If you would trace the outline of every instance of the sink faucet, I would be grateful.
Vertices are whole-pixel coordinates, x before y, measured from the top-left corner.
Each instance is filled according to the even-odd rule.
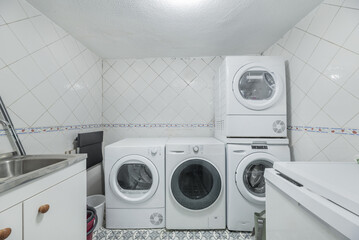
[[[0,119],[0,123],[4,125],[7,131],[7,134],[11,143],[16,149],[16,153],[19,155],[26,155],[26,153],[17,134],[15,129],[13,125],[10,117],[3,102],[1,96],[0,98],[0,114],[1,118]]]
[[[0,119],[0,122],[7,127],[11,126],[10,123],[2,119]]]

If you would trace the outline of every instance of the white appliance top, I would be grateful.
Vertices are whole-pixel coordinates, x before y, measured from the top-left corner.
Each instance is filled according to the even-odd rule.
[[[240,138],[238,137],[234,138],[230,138],[226,137],[228,138],[219,138],[217,139],[225,143],[230,144],[246,145],[257,144],[277,145],[288,145],[289,143],[289,139],[287,138]]]
[[[167,144],[173,144],[188,145],[192,145],[196,144],[200,145],[209,144],[219,144],[224,145],[224,143],[212,137],[178,137],[174,138],[169,138],[167,142]]]
[[[163,145],[163,147],[166,143],[168,138],[127,138],[111,144],[105,147],[147,147]]]
[[[307,189],[318,194],[355,214],[359,216],[359,164],[352,162],[354,163],[318,162],[275,162],[273,168],[279,172],[287,176],[293,180],[303,185]]]

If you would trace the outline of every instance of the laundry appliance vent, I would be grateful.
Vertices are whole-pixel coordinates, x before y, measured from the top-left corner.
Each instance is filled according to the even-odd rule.
[[[162,223],[163,221],[163,215],[159,213],[153,213],[150,217],[150,222],[154,225],[158,225]]]
[[[285,124],[284,122],[280,120],[276,120],[273,124],[273,131],[277,133],[282,133],[285,129]]]

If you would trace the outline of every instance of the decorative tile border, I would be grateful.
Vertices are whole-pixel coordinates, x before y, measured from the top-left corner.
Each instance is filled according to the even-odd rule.
[[[188,124],[170,123],[152,123],[134,124],[128,123],[130,124],[103,124],[103,127],[116,128],[214,128],[214,124],[212,123],[207,124],[199,123]]]
[[[44,127],[26,128],[20,128],[16,129],[17,134],[31,134],[42,133],[55,132],[66,131],[81,130],[99,128],[214,128],[216,124],[210,123],[205,124],[203,123],[147,123],[142,123],[134,124],[130,123],[124,124],[119,123],[117,124],[93,124],[79,125],[57,126]],[[288,126],[288,131],[301,131],[318,133],[329,134],[354,135],[359,136],[359,129],[349,128],[335,128],[323,127],[301,126]],[[6,135],[5,130],[0,130],[0,136]]]
[[[16,130],[17,134],[21,135],[22,134],[32,134],[41,133],[56,132],[65,131],[80,130],[98,128],[102,128],[103,126],[103,124],[87,124],[85,125],[79,125],[59,126],[42,127],[28,128],[17,128]],[[0,130],[0,136],[6,135],[5,130],[1,129],[3,130]]]
[[[97,128],[214,128],[214,124],[210,123],[209,124],[199,123],[188,124],[168,123],[145,123],[133,124],[130,123],[126,124],[93,124],[79,125],[57,126],[44,127],[24,128],[17,128],[16,130],[17,134],[31,134],[42,133],[55,132],[66,131],[81,130]],[[5,130],[1,129],[0,132],[0,136],[6,135]]]
[[[302,126],[289,126],[288,129],[290,131],[301,131],[310,132],[321,133],[332,134],[351,135],[355,135],[359,136],[359,129],[347,128],[338,128],[320,127]]]

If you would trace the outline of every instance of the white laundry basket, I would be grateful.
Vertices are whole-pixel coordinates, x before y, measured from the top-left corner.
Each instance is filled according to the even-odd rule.
[[[94,231],[97,231],[103,224],[104,215],[105,203],[105,196],[103,195],[92,195],[87,197],[87,205],[95,208],[96,210],[97,215],[98,219],[98,223]]]

